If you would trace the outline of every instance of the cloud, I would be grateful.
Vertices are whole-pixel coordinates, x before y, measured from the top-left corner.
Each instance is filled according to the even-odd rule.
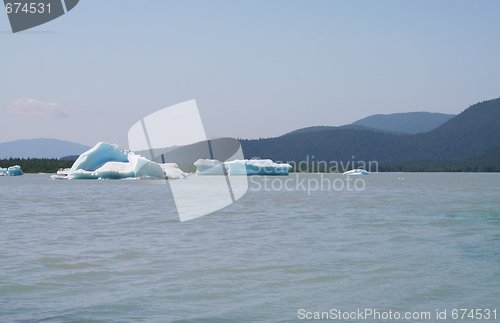
[[[14,101],[8,105],[8,111],[13,114],[19,115],[30,116],[48,117],[55,118],[65,118],[69,117],[69,115],[64,107],[58,103],[52,102],[45,102],[39,101],[35,99],[29,98],[21,98]]]

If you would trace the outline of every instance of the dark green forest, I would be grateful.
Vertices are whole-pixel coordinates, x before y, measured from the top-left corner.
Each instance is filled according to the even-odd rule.
[[[11,158],[9,159],[4,159],[0,160],[0,167],[5,168],[16,165],[19,165],[24,173],[56,173],[59,168],[67,168],[71,167],[74,161],[72,160],[52,159],[48,159],[26,158],[28,159],[20,158]]]

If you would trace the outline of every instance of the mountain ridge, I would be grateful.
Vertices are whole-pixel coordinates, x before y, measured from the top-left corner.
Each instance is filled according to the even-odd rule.
[[[0,159],[15,158],[59,158],[71,155],[78,155],[89,149],[90,147],[85,145],[69,141],[51,138],[36,138],[32,139],[22,139],[4,142],[0,143]]]
[[[420,112],[391,113],[393,114],[376,114],[365,117],[352,123],[354,125],[358,125],[365,126],[370,128],[383,130],[391,132],[396,132],[412,134],[423,133],[431,131],[440,126],[457,115],[440,113],[418,111]]]
[[[437,128],[428,132],[411,135],[407,134],[378,132],[366,129],[326,128],[317,131],[293,132],[274,138],[255,140],[242,140],[243,149],[247,157],[269,158],[281,161],[300,161],[305,160],[306,156],[315,156],[317,160],[351,160],[354,155],[357,160],[372,160],[382,162],[393,162],[440,161],[468,159],[478,157],[490,150],[500,147],[500,98],[484,101],[474,104],[455,117],[450,119]]]

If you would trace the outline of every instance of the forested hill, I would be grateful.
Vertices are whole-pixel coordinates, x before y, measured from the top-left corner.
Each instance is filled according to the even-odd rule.
[[[362,128],[331,127],[317,128],[313,131],[296,131],[274,138],[251,140],[242,140],[242,146],[246,157],[270,158],[281,161],[293,161],[298,162],[312,156],[317,160],[334,161],[361,160],[370,160],[388,163],[410,163],[422,161],[448,161],[477,159],[482,155],[500,147],[500,98],[492,100],[484,101],[473,105],[460,114],[433,130],[426,133],[416,134],[401,134],[384,132]]]

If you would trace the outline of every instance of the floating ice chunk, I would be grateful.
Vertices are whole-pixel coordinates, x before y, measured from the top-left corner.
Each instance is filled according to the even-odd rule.
[[[17,165],[6,168],[0,168],[0,176],[20,176],[24,174],[20,166]]]
[[[8,171],[7,171],[10,176],[19,176],[24,174],[20,166],[16,165],[8,168]]]
[[[165,173],[162,168],[158,163],[151,161],[139,155],[136,155],[130,152],[128,156],[130,161],[130,162],[134,175],[129,177],[148,178],[165,179]]]
[[[166,177],[171,178],[182,178],[187,175],[174,163],[160,164],[149,160],[139,155],[129,152],[122,151],[116,145],[100,142],[94,147],[80,155],[71,168],[71,169],[58,172],[58,175],[53,175],[52,179],[60,179],[64,178],[73,179],[114,179],[137,178],[166,179]]]
[[[198,159],[194,164],[197,168],[197,169],[196,173],[200,175],[224,175],[224,165],[220,161],[211,159]]]
[[[343,175],[368,175],[369,173],[369,172],[363,169],[352,169],[354,170],[350,170],[343,173]]]
[[[66,176],[68,175],[71,169],[72,168],[61,168],[57,171],[57,175]]]
[[[276,163],[269,159],[259,160],[235,160],[222,163],[218,160],[200,159],[193,164],[197,167],[197,173],[201,175],[223,175],[225,170],[228,175],[288,175],[289,171],[292,167],[291,165],[284,163]]]
[[[117,145],[111,144],[110,143],[98,142],[94,147],[80,155],[71,168],[70,173],[73,173],[78,170],[94,171],[106,163],[111,161],[118,162],[128,162],[128,155],[123,151],[119,149]]]
[[[228,175],[288,175],[289,171],[292,167],[290,164],[284,163],[276,163],[269,159],[255,159],[249,160],[246,159],[242,160],[235,160],[228,162],[224,162]]]

